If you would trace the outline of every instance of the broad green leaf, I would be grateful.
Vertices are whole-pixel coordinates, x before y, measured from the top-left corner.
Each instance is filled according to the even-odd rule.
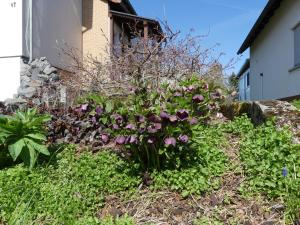
[[[47,141],[47,140],[46,136],[42,134],[37,133],[35,134],[29,134],[25,136],[27,137],[38,140],[43,141]]]
[[[14,161],[16,161],[16,160],[21,153],[25,145],[24,139],[22,139],[18,141],[13,144],[9,145],[8,148],[10,154]]]
[[[26,142],[29,146],[30,149],[34,149],[36,151],[45,155],[50,155],[50,154],[46,146],[44,145],[39,144],[30,139],[26,138]]]

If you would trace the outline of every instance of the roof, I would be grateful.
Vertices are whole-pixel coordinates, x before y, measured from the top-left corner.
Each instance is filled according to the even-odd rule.
[[[152,25],[152,29],[156,29],[159,34],[162,34],[163,32],[160,24],[159,21],[156,20],[151,18],[143,17],[131,14],[121,12],[117,11],[110,10],[110,13],[114,16],[121,18],[123,18],[138,21],[144,22],[145,21]]]
[[[250,67],[250,59],[247,59],[246,62],[245,62],[240,70],[237,75],[237,78],[240,78]]]
[[[268,22],[269,22],[270,18],[274,15],[275,11],[279,8],[283,0],[269,0],[269,1],[264,9],[256,22],[249,33],[247,37],[240,48],[238,52],[238,54],[241,54],[250,47],[260,33]]]
[[[137,15],[137,13],[131,3],[130,0],[124,0],[125,5],[127,6],[131,14]]]

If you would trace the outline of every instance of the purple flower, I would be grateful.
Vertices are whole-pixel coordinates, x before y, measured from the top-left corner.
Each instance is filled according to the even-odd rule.
[[[173,96],[176,97],[181,97],[183,95],[179,92],[175,92]]]
[[[206,90],[210,89],[209,88],[209,83],[208,85],[207,83],[203,85],[203,89]]]
[[[95,124],[97,123],[97,121],[96,117],[92,117],[92,123]]]
[[[189,137],[186,135],[180,135],[178,138],[179,141],[183,143],[187,143],[189,141]]]
[[[178,116],[171,115],[169,118],[170,122],[174,123],[175,122],[178,120],[177,117]]]
[[[190,85],[187,89],[188,92],[191,92],[195,90],[195,87],[192,85]]]
[[[197,118],[194,117],[189,120],[190,125],[195,125],[199,123],[197,122],[199,122]]]
[[[129,138],[128,142],[131,144],[138,144],[138,140],[136,135],[131,135]]]
[[[147,117],[149,122],[158,123],[162,122],[161,121],[161,118],[157,116],[154,114],[149,114],[151,115],[147,115],[149,116]]]
[[[124,145],[126,141],[126,138],[123,136],[118,136],[116,139],[116,144],[119,145]]]
[[[145,117],[140,115],[136,115],[135,118],[136,118],[136,122],[140,123],[144,123],[145,121]]]
[[[151,124],[147,129],[148,132],[152,134],[156,133],[160,130],[162,129],[162,124],[160,123],[153,123],[155,124]]]
[[[119,124],[121,124],[123,121],[123,117],[122,116],[118,114],[114,114],[112,117],[114,118],[116,123]]]
[[[222,93],[222,90],[220,89],[216,89],[215,96],[220,97],[221,97]]]
[[[165,112],[161,112],[160,115],[161,118],[167,120],[171,117],[170,116],[169,114]]]
[[[288,175],[288,170],[285,166],[282,170],[282,174],[284,178],[285,176],[285,179]]]
[[[170,138],[166,138],[164,141],[164,142],[167,147],[171,146],[176,147],[176,139],[172,137],[168,137]]]
[[[101,134],[100,137],[101,141],[105,144],[107,144],[109,141],[109,135],[107,134]]]
[[[102,108],[98,106],[95,110],[97,115],[99,115],[99,116],[103,114],[104,110]]]
[[[155,138],[152,137],[148,139],[147,143],[150,144],[154,144],[155,142]]]
[[[131,124],[128,124],[125,128],[129,130],[135,130],[136,129],[135,125]]]
[[[193,102],[198,103],[200,103],[204,101],[205,100],[203,96],[201,95],[195,95],[193,98]]]
[[[182,121],[187,120],[189,116],[189,112],[188,114],[187,110],[182,109],[184,110],[179,110],[176,114],[177,118]]]
[[[112,127],[114,130],[119,130],[120,129],[119,125],[115,124],[113,124]]]
[[[89,104],[84,104],[80,106],[81,111],[85,112],[86,110],[87,112]]]

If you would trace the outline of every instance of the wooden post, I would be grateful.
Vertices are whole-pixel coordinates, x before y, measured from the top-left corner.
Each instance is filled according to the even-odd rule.
[[[145,21],[143,22],[144,30],[144,39],[147,40],[148,40],[149,34],[149,26],[147,21]]]
[[[111,53],[113,53],[114,45],[114,19],[112,15],[110,13],[109,17],[110,15],[110,44],[109,42],[110,46]]]

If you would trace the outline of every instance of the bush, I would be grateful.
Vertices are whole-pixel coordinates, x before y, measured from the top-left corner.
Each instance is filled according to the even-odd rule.
[[[46,147],[45,142],[47,141],[45,128],[44,124],[50,120],[50,116],[46,115],[38,115],[36,109],[29,109],[24,112],[18,111],[12,116],[0,116],[0,150],[7,150],[14,161],[20,158],[31,168],[33,167],[40,153],[46,155],[50,154]]]
[[[85,99],[87,101],[79,107],[69,110],[68,113],[61,113],[56,115],[54,120],[50,127],[50,136],[54,140],[58,138],[63,138],[67,141],[72,141],[76,143],[91,144],[94,148],[108,144],[113,139],[117,145],[126,147],[130,156],[141,164],[145,170],[150,169],[179,168],[188,156],[193,154],[190,147],[192,134],[192,127],[196,124],[202,124],[209,119],[210,114],[219,108],[219,104],[223,98],[221,90],[216,87],[213,83],[209,84],[199,77],[193,77],[184,81],[176,88],[171,85],[165,85],[158,90],[150,92],[142,89],[136,90],[135,94],[123,99],[116,100],[91,94],[79,100],[83,103]]]

